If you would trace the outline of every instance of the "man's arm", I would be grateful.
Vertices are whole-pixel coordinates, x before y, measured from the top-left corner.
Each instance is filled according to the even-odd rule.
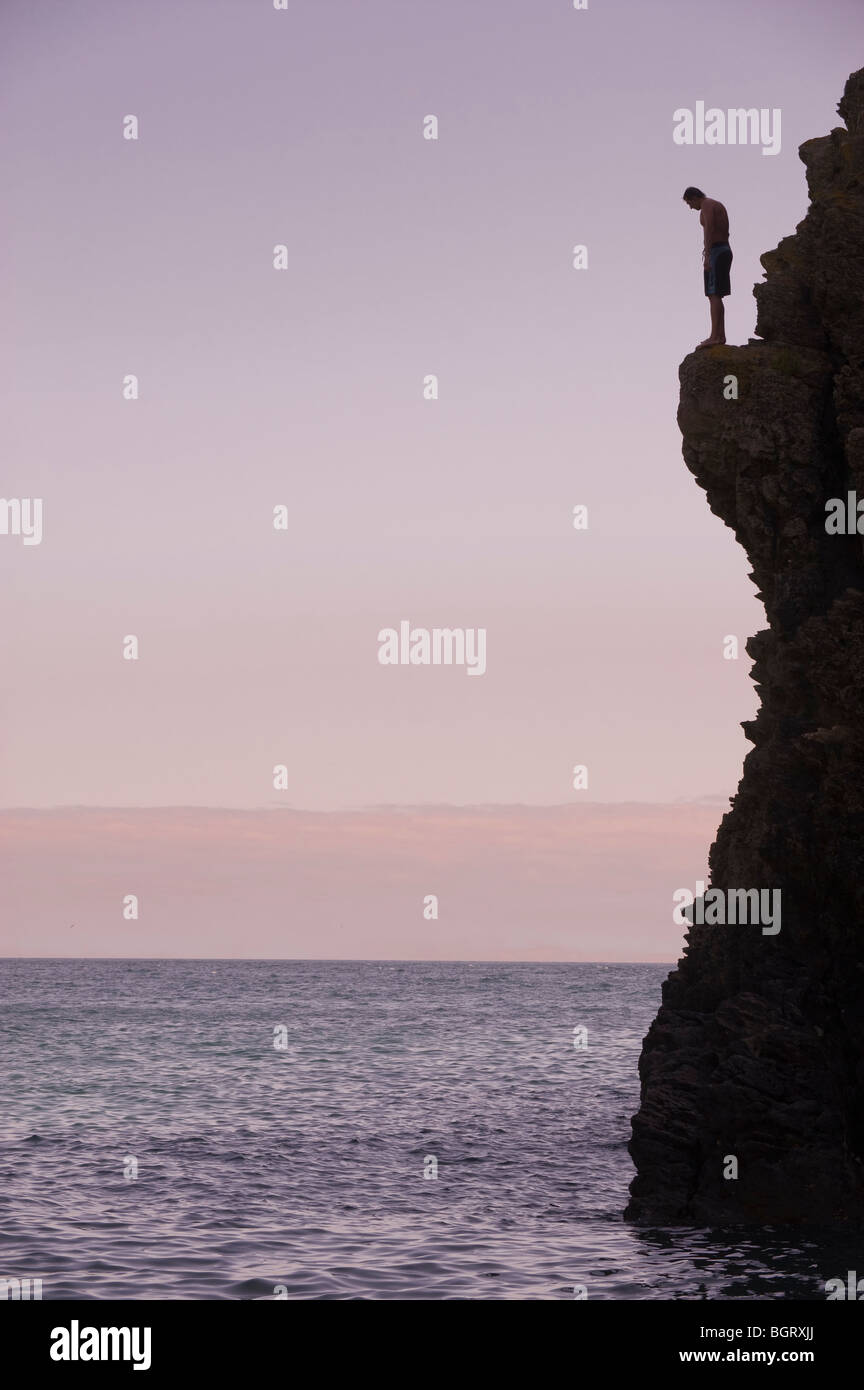
[[[704,232],[703,259],[707,267],[709,263],[710,248],[714,240],[715,215],[713,202],[706,198],[700,213],[700,220],[703,225]]]

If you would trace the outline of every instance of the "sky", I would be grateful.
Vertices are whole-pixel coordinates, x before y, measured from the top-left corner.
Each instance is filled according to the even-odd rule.
[[[386,892],[389,817],[399,808],[474,808],[472,839],[479,855],[487,807],[522,820],[524,866],[543,849],[534,810],[617,816],[622,863],[641,863],[626,807],[667,818],[671,862],[701,874],[719,812],[692,845],[680,807],[726,807],[747,748],[740,726],[756,710],[744,640],[765,624],[744,556],[683,465],[676,421],[678,363],[708,331],[698,219],[680,197],[692,182],[727,205],[734,257],[726,336],[736,344],[753,335],[759,256],[792,231],[808,206],[797,145],[840,124],[835,105],[863,47],[864,12],[856,1],[730,0],[721,11],[695,0],[565,3],[445,0],[433,7],[398,0],[275,7],[266,0],[5,0],[0,21],[0,168],[6,193],[0,283],[5,308],[1,496],[43,499],[42,542],[0,534],[0,804],[9,848],[40,811],[42,869],[59,884],[54,926],[26,895],[5,935],[19,954],[31,919],[38,952],[48,951],[75,896],[66,851],[93,812],[163,812],[147,873],[169,877],[172,807],[208,826],[214,867],[234,851],[204,811],[309,815],[330,843],[332,874],[344,872],[342,825],[370,817],[367,873],[382,886],[348,928],[347,956],[392,953],[400,918]],[[401,624],[486,631],[486,669],[380,664],[379,633]],[[676,145],[674,112],[705,105],[781,110],[781,148]],[[550,928],[508,908],[518,947],[595,960],[598,946],[562,878]],[[676,953],[646,877],[640,937],[632,934],[638,896],[605,922],[608,958],[671,958]],[[201,953],[204,910],[193,896],[159,921],[180,954]],[[462,913],[461,950],[511,950]],[[84,954],[114,954],[109,927],[95,928]],[[256,929],[256,954],[283,954],[283,940]],[[217,950],[232,955],[244,932],[236,925]],[[573,528],[573,507],[587,506],[588,529]],[[728,635],[741,644],[737,661],[722,655]],[[123,398],[128,375],[138,377],[138,399]],[[574,269],[574,246],[587,247],[587,267]],[[98,856],[90,866],[97,923]],[[608,880],[591,869],[600,902]]]
[[[675,807],[638,804],[542,807],[395,807],[331,813],[190,808],[42,810],[0,812],[0,834],[6,846],[2,883],[7,955],[36,956],[449,960],[672,961],[679,950],[682,928],[673,921],[673,888],[694,888],[694,866],[699,866],[723,808],[702,803]]]

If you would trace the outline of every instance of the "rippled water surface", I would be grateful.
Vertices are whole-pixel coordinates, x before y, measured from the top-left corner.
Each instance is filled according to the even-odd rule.
[[[626,1146],[638,1097],[637,1060],[668,967],[644,965],[178,961],[46,961],[0,960],[3,1030],[0,1165],[0,1277],[42,1278],[44,1298],[333,1299],[572,1299],[578,1284],[596,1299],[824,1299],[824,1280],[857,1268],[855,1248],[798,1234],[641,1229],[621,1220],[632,1170]],[[587,1050],[573,1047],[576,1027],[587,1028]],[[438,1179],[423,1178],[432,1158],[438,1162]]]

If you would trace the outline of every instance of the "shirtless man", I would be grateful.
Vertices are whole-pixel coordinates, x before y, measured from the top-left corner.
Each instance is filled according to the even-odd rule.
[[[723,298],[731,293],[730,270],[733,257],[728,241],[729,224],[727,211],[721,203],[708,197],[700,189],[690,186],[685,191],[682,197],[690,209],[700,211],[700,220],[704,233],[703,259],[704,275],[704,291],[709,300],[711,323],[710,336],[699,344],[698,349],[725,344],[725,318]]]

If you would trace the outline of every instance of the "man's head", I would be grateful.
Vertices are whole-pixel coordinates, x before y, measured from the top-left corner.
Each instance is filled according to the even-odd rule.
[[[684,192],[683,199],[692,210],[700,210],[706,196],[701,190],[693,186],[689,186]]]

